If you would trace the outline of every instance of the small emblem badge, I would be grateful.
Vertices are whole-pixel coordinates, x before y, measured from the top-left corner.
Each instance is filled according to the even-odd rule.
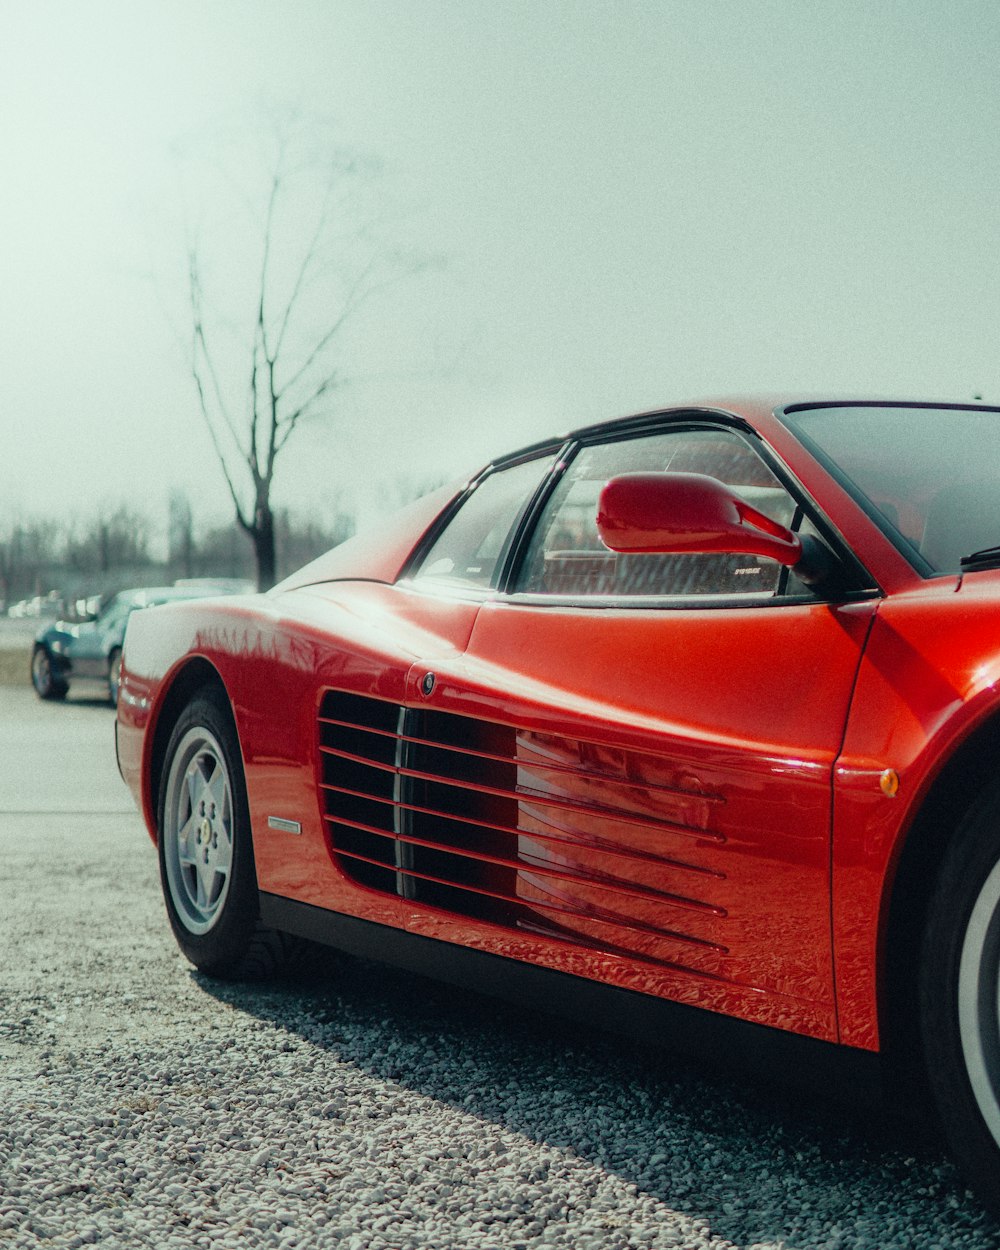
[[[267,822],[269,828],[277,831],[300,835],[302,831],[302,827],[300,822],[275,816],[269,816]]]

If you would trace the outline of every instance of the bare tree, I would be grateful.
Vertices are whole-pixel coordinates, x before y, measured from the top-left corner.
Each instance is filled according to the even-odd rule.
[[[375,297],[401,278],[427,267],[427,260],[384,248],[371,210],[359,210],[359,191],[369,188],[377,169],[372,163],[330,144],[322,127],[293,120],[273,128],[265,176],[246,191],[253,164],[248,160],[228,178],[238,209],[225,218],[222,246],[244,279],[242,308],[233,315],[231,303],[241,282],[219,280],[219,236],[210,242],[202,231],[190,235],[187,253],[191,322],[191,367],[201,409],[234,506],[237,522],[253,543],[259,589],[271,587],[276,575],[275,524],[272,495],[277,460],[297,431],[311,418],[329,418],[334,412],[333,396],[346,381],[344,330]]]

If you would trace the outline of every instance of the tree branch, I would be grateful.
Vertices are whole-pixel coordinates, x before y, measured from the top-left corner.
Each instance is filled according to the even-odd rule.
[[[202,309],[202,297],[197,255],[193,248],[189,253],[189,277],[193,327],[191,368],[197,382],[203,415],[206,421],[211,422],[206,395],[198,366],[199,354],[207,371],[218,409],[241,456],[246,456],[238,433],[224,400],[221,386],[207,342]]]
[[[245,529],[249,529],[212,417],[201,370],[198,366],[199,351],[212,384],[218,407],[240,454],[244,455],[238,435],[224,403],[220,385],[206,341],[202,309],[201,291],[196,252],[192,248],[189,252],[189,274],[193,324],[192,355],[191,367],[199,399],[200,408],[232,499],[239,524]]]
[[[195,380],[199,396],[202,411],[209,434],[227,484],[235,509],[238,522],[247,532],[251,532],[251,528],[245,517],[240,500],[230,473],[225,456],[221,448],[214,425],[209,416],[205,400],[204,388],[200,376],[195,372]]]
[[[324,333],[313,347],[303,364],[293,373],[280,389],[277,397],[281,399],[304,377],[334,339],[344,324],[371,295],[381,286],[389,285],[388,281],[377,286],[362,289],[369,276],[375,267],[375,259],[368,262],[352,286],[345,299],[340,313],[328,330]]]
[[[262,365],[273,373],[273,357],[268,348],[266,311],[268,299],[270,259],[275,211],[282,183],[282,174],[279,157],[279,165],[272,174],[264,223],[256,320],[251,355],[250,393],[251,417],[249,464],[256,488],[260,478],[259,432],[262,415],[267,423],[267,441],[268,451],[264,462],[268,467],[264,472],[270,477],[271,450],[274,440],[275,414],[273,400],[269,405],[267,413],[261,414],[258,372]]]
[[[338,175],[337,171],[331,168],[323,200],[323,206],[317,217],[316,226],[305,252],[287,301],[275,345],[275,359],[280,354],[294,309],[300,296],[308,273],[318,253],[320,241],[326,229],[330,215],[330,205]]]
[[[335,370],[315,388],[312,394],[291,413],[280,421],[279,426],[282,431],[277,441],[275,453],[279,452],[287,442],[299,421],[315,403],[327,393],[343,383],[339,370]]]

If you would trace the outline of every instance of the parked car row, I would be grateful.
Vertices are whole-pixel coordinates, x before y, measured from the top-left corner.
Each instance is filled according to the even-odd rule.
[[[17,601],[6,608],[6,615],[12,619],[25,619],[57,616],[63,603],[57,591],[53,591],[45,595],[38,595]]]

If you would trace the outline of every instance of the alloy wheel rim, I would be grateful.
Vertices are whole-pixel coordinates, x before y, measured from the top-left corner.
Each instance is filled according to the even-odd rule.
[[[164,810],[164,860],[171,899],[182,925],[193,935],[207,933],[220,918],[229,892],[233,860],[233,813],[232,788],[222,748],[212,733],[201,726],[188,731],[177,746],[168,774]]]
[[[40,649],[35,652],[33,659],[33,675],[37,689],[43,690],[48,687],[51,675],[51,668],[46,653]]]

